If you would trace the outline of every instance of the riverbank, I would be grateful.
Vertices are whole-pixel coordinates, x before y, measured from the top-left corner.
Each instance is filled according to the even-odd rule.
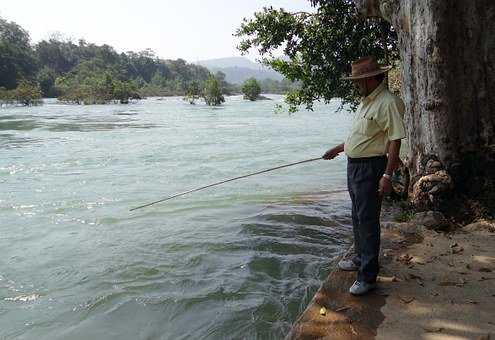
[[[495,248],[495,224],[486,221],[468,225],[451,232],[436,232],[418,224],[390,222],[394,211],[390,207],[386,209],[382,230],[381,274],[378,289],[366,297],[353,297],[347,292],[355,277],[355,273],[336,271],[331,273],[316,294],[308,307],[295,323],[287,339],[472,339],[489,339],[495,335]]]

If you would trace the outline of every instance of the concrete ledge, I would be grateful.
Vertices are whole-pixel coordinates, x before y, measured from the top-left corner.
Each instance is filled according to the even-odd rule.
[[[356,272],[345,272],[334,269],[323,283],[306,309],[296,321],[285,340],[299,340],[322,339],[328,340],[363,339],[375,339],[379,325],[384,321],[385,317],[381,310],[386,303],[387,291],[387,286],[397,279],[393,277],[386,277],[382,276],[378,278],[379,284],[378,289],[363,297],[354,297],[347,291],[356,278]],[[383,266],[390,262],[394,253],[398,253],[403,247],[420,241],[419,229],[404,224],[399,227],[390,224],[382,229],[382,250],[381,265]]]

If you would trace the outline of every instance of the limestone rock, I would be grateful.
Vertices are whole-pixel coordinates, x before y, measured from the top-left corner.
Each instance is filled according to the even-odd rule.
[[[444,227],[448,225],[447,221],[442,213],[437,211],[429,211],[425,212],[416,213],[410,222],[425,226],[426,228],[430,228],[435,229]]]
[[[414,223],[402,222],[382,222],[380,226],[384,229],[396,231],[400,232],[402,234],[407,235],[416,234],[420,234],[425,230],[424,225]]]
[[[432,207],[426,207],[424,203],[429,202],[434,207],[439,205],[441,196],[446,194],[453,189],[453,180],[446,170],[441,170],[434,173],[423,176],[414,184],[412,196],[412,202],[416,207],[430,208],[431,210]],[[433,171],[439,162],[432,161],[430,170]]]
[[[482,231],[495,232],[495,223],[482,220],[483,221],[478,221],[467,225],[463,227],[463,230],[472,232],[475,231]]]

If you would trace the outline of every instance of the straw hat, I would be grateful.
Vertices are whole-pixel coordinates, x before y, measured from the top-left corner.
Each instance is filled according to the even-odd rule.
[[[379,65],[374,57],[368,56],[369,57],[364,57],[356,61],[352,62],[351,66],[352,70],[352,75],[343,77],[342,79],[351,79],[349,80],[357,79],[361,79],[375,76],[376,75],[388,72],[393,66],[383,66]]]

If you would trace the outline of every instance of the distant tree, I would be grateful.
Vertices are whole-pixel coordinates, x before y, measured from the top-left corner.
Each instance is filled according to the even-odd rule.
[[[117,80],[113,82],[113,88],[112,99],[118,100],[122,104],[128,104],[130,99],[140,99],[140,96],[134,83],[127,81],[123,81]]]
[[[59,35],[51,37],[48,41],[44,40],[35,45],[35,53],[39,64],[47,67],[54,71],[58,75],[69,72],[74,67],[81,61],[80,51],[78,46],[67,40],[56,40],[61,39]]]
[[[189,84],[187,89],[186,91],[186,95],[183,99],[189,101],[190,104],[195,104],[195,101],[200,98],[201,94],[200,84],[196,81],[194,81]]]
[[[126,103],[129,98],[152,95],[160,96],[181,95],[191,95],[195,99],[202,95],[205,82],[210,76],[208,69],[202,66],[189,64],[184,59],[170,60],[159,59],[151,49],[138,52],[117,53],[110,45],[96,45],[82,40],[76,41],[57,33],[31,47],[28,33],[15,23],[6,21],[0,18],[0,87],[5,88],[2,92],[3,102],[14,95],[12,91],[24,80],[33,85],[37,82],[43,96],[48,97],[58,96],[62,101],[87,104],[104,103],[116,100]],[[219,89],[224,93],[230,92],[233,86],[226,82],[224,74],[219,74]]]
[[[251,101],[255,101],[259,96],[261,92],[261,90],[260,86],[258,82],[255,78],[248,78],[244,83],[242,87],[242,92],[244,95],[244,99],[247,99]]]
[[[42,103],[41,97],[41,91],[38,85],[24,80],[21,80],[18,85],[17,88],[10,90],[0,87],[0,103],[5,104],[19,104],[25,106],[38,105]]]
[[[13,22],[8,22],[0,17],[0,87],[4,87],[7,89],[14,89],[22,79],[32,80],[35,76],[37,65],[30,44],[30,38],[28,33],[20,26]]]
[[[47,66],[44,66],[38,73],[37,77],[37,81],[40,87],[43,97],[54,98],[58,95],[58,93],[55,87],[55,81],[57,77],[57,73]]]
[[[203,97],[207,105],[213,106],[217,106],[222,104],[222,103],[226,101],[222,93],[219,82],[215,77],[211,76],[205,83],[205,87],[203,93]]]

